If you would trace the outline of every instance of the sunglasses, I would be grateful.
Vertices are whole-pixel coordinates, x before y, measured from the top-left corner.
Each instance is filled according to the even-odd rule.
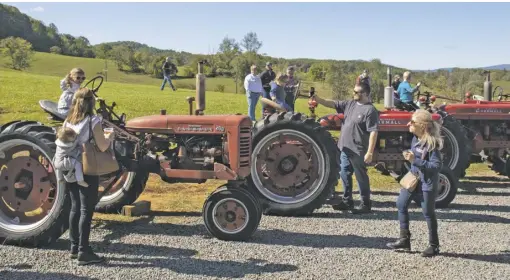
[[[84,76],[80,77],[75,78],[78,80],[84,80],[87,78]]]

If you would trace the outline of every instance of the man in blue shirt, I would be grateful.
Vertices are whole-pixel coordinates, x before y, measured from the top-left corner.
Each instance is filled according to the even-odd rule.
[[[415,88],[412,88],[410,84],[411,78],[411,74],[409,71],[405,71],[403,75],[403,82],[400,83],[397,90],[399,97],[400,101],[408,104],[413,105],[413,94],[418,90],[421,85],[420,81]]]

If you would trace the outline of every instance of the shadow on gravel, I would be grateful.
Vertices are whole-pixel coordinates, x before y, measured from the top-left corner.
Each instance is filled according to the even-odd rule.
[[[355,235],[335,235],[313,234],[292,232],[288,232],[280,230],[259,230],[254,236],[253,240],[249,242],[252,243],[271,245],[296,246],[318,248],[362,248],[379,249],[386,248],[385,244],[391,241],[394,241],[394,238],[378,237],[366,237]]]
[[[459,210],[465,210],[480,211],[484,211],[497,212],[506,213],[510,212],[510,206],[496,205],[485,205],[465,204],[461,204],[453,203],[446,209]]]
[[[72,274],[64,273],[44,273],[25,271],[0,271],[0,279],[16,280],[21,279],[27,279],[50,280],[60,279],[73,280],[84,280],[93,279],[95,280],[100,278],[92,278],[88,277],[76,276]]]
[[[255,274],[259,275],[265,273],[272,273],[290,271],[297,271],[298,267],[294,265],[284,264],[268,263],[262,260],[249,260],[248,262],[226,261],[207,260],[194,258],[184,258],[174,259],[154,258],[149,259],[135,258],[127,258],[109,257],[106,263],[100,266],[109,267],[132,268],[156,268],[167,269],[181,274],[194,275],[198,275],[214,277],[221,277],[236,278],[243,277],[249,274]]]
[[[482,176],[467,176],[462,179],[462,180],[466,180],[471,181],[469,180],[476,181],[488,181],[493,182],[497,184],[506,183],[507,186],[510,182],[510,179],[507,177],[500,177]]]
[[[450,252],[441,253],[442,256],[472,260],[488,262],[495,263],[510,264],[510,251],[503,251],[499,254],[489,255],[471,254],[449,253]]]
[[[90,242],[92,247],[96,252],[101,254],[108,253],[117,254],[136,255],[140,256],[146,255],[149,251],[151,256],[166,257],[190,257],[196,255],[199,251],[187,249],[175,248],[165,246],[161,246],[141,244],[112,243],[112,239],[108,238],[101,242]],[[69,249],[69,241],[67,240],[60,239],[47,248],[49,249],[65,251]]]
[[[446,209],[436,209],[436,215],[439,220],[455,221],[460,222],[469,222],[492,223],[510,223],[510,219],[493,215],[466,213],[454,213],[447,211],[450,209],[446,208]],[[373,208],[373,213],[367,214],[353,214],[346,212],[325,212],[312,214],[311,217],[322,218],[343,218],[348,219],[371,220],[393,220],[397,221],[397,210],[392,211],[380,210],[376,208]],[[423,220],[423,215],[419,209],[418,212],[410,212],[409,215],[411,220]],[[462,209],[460,204],[456,204],[457,208],[451,208],[454,209]],[[462,205],[468,207],[470,205]],[[331,209],[332,211],[336,210]]]

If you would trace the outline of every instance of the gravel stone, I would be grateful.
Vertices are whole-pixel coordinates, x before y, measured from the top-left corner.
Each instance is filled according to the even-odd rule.
[[[108,259],[106,264],[80,267],[68,258],[68,233],[48,249],[35,249],[12,246],[0,246],[0,279],[210,279],[233,278],[260,279],[469,279],[508,279],[510,272],[510,181],[506,179],[496,180],[489,182],[487,180],[465,183],[450,208],[437,210],[441,248],[441,256],[429,259],[421,258],[420,253],[428,244],[427,227],[419,207],[411,206],[412,253],[393,252],[384,245],[398,236],[399,229],[395,204],[397,192],[374,192],[374,214],[359,215],[337,212],[326,205],[311,217],[290,218],[286,217],[263,216],[260,227],[250,242],[225,242],[209,237],[203,224],[201,214],[176,219],[172,217],[144,217],[132,222],[113,222],[97,223],[91,234],[91,242],[96,251]]]

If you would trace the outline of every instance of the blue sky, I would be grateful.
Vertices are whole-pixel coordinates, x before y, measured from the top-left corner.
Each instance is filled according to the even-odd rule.
[[[223,37],[228,36],[240,40],[249,31],[255,31],[263,44],[260,52],[276,57],[297,58],[338,59],[343,60],[380,58],[382,62],[411,69],[430,69],[444,67],[478,67],[510,63],[510,3],[4,3],[18,7],[23,12],[48,24],[52,22],[63,32],[76,36],[85,35],[92,44],[111,41],[128,40],[136,41],[159,48],[180,50],[196,53],[210,53],[216,50]]]

